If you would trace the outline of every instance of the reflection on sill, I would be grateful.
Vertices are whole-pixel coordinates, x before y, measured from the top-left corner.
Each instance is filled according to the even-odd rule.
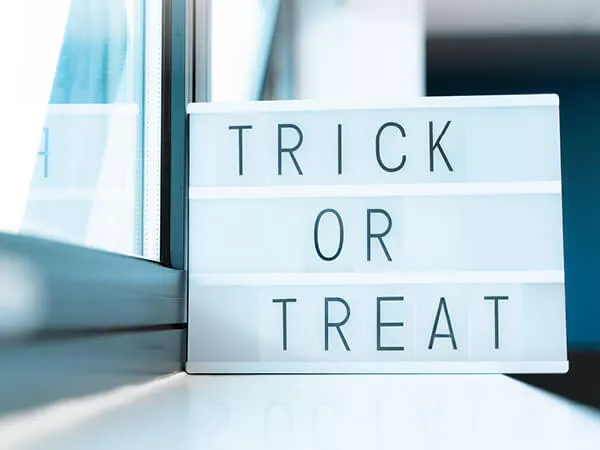
[[[54,409],[53,428],[48,427],[49,416],[38,421],[35,428],[22,427],[28,433],[13,442],[28,443],[23,448],[34,450],[123,448],[238,449],[334,449],[440,448],[455,449],[548,449],[559,450],[592,448],[600,439],[600,413],[571,403],[500,375],[329,376],[200,376],[177,375],[152,385],[153,389],[137,387],[145,392],[125,402],[123,392],[80,403],[78,409]],[[110,406],[98,408],[101,402]],[[39,431],[32,437],[31,429]]]

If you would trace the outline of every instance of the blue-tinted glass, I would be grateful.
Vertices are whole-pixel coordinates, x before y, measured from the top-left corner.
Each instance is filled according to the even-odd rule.
[[[52,73],[51,89],[33,99],[34,104],[46,105],[44,124],[29,120],[25,131],[40,136],[38,148],[21,142],[20,160],[14,164],[31,181],[18,189],[29,188],[18,198],[25,206],[14,208],[13,219],[5,229],[117,252],[156,258],[159,200],[160,100],[148,102],[147,98],[160,99],[160,33],[161,3],[142,0],[63,0],[47,11],[46,29],[39,31],[41,35],[56,35],[57,46],[43,41],[31,46],[49,55],[45,63],[36,61],[34,81],[47,84]],[[152,186],[152,200],[146,198],[148,185]],[[150,235],[145,232],[146,228],[153,230]],[[152,28],[152,35],[145,32]]]

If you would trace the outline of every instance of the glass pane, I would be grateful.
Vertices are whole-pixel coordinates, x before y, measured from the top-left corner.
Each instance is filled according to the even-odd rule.
[[[210,30],[211,100],[217,102],[255,100],[260,98],[273,34],[280,0],[219,0],[210,2]],[[202,17],[197,19],[197,24],[202,23]],[[203,15],[204,11],[197,9],[198,14]],[[205,34],[199,32],[198,36],[202,38]],[[200,42],[199,47],[207,43]]]
[[[13,100],[0,105],[0,111],[12,129],[5,133],[0,157],[3,166],[12,168],[11,183],[3,182],[0,197],[4,213],[0,223],[2,231],[19,232],[122,253],[158,258],[160,161],[160,84],[161,2],[140,0],[63,0],[50,2],[37,0],[32,2],[1,2],[0,11],[5,27],[0,44],[1,52],[12,56],[14,72],[24,76],[0,75],[2,87]],[[36,12],[34,19],[30,13],[32,5]]]

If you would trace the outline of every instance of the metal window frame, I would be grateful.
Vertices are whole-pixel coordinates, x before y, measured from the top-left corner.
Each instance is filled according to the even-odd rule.
[[[186,252],[187,120],[185,106],[187,101],[186,64],[189,0],[163,0],[162,62],[161,173],[161,202],[160,263],[138,258],[22,235],[0,234],[0,256],[6,261],[21,261],[37,274],[44,295],[38,324],[27,334],[0,337],[0,416],[17,411],[73,397],[95,394],[118,386],[150,380],[158,376],[183,370],[187,332],[186,309]]]
[[[188,21],[187,17],[191,4],[188,0],[163,0],[163,29],[162,124],[161,199],[161,242],[160,261],[173,269],[183,270],[187,269],[187,251],[186,247],[187,229],[187,201],[188,123],[186,109],[188,97],[188,77],[186,73]]]

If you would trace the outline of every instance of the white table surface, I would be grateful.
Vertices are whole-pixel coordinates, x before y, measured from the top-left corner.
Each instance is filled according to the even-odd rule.
[[[112,394],[112,406],[104,406],[92,414],[86,413],[86,403],[63,406],[62,413],[51,409],[37,416],[27,415],[11,421],[0,421],[0,448],[87,450],[98,449],[264,449],[429,449],[526,450],[600,449],[600,411],[581,406],[501,375],[435,375],[225,376],[193,376],[178,374],[161,381],[128,399],[119,392]]]

